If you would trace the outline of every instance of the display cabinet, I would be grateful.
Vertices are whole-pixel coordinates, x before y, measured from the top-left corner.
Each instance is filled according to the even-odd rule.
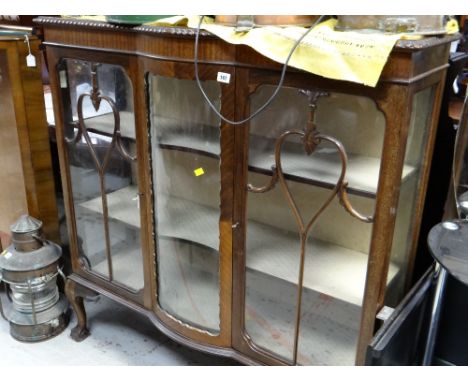
[[[382,308],[396,307],[409,287],[450,43],[455,37],[432,37],[416,41],[398,41],[375,88],[328,79],[291,69],[273,103],[253,120],[236,126],[220,118],[201,95],[193,64],[195,31],[187,28],[125,27],[100,22],[42,17],[37,20],[43,29],[53,88],[58,141],[73,266],[66,288],[79,320],[71,335],[80,340],[88,334],[83,296],[93,290],[147,315],[162,332],[187,346],[236,359],[247,364],[300,365],[336,365],[363,364],[366,347],[375,333]],[[281,66],[243,46],[233,46],[204,31],[200,32],[199,82],[214,108],[227,119],[241,120],[256,110],[275,92]]]

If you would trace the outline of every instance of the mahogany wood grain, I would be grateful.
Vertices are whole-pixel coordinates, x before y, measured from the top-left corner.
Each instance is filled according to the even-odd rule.
[[[0,200],[0,233],[4,241],[4,247],[7,248],[6,241],[10,234],[10,225],[22,214],[27,213],[28,208],[25,187],[25,183],[23,171],[21,164],[21,151],[19,143],[18,131],[16,127],[16,122],[15,111],[10,78],[11,76],[10,72],[14,75],[13,70],[9,70],[7,53],[8,45],[0,43],[0,90],[1,94],[0,101],[0,109],[4,111],[2,117],[0,128],[0,149],[3,167],[0,177],[2,188],[2,197]]]
[[[220,309],[221,329],[219,335],[211,335],[172,318],[158,305],[157,276],[157,249],[155,245],[153,216],[154,212],[149,134],[150,125],[146,78],[147,72],[172,77],[193,80],[193,53],[194,34],[191,30],[138,27],[134,29],[110,26],[100,23],[81,23],[43,19],[42,23],[50,66],[54,102],[56,106],[57,136],[74,273],[71,277],[75,282],[106,295],[148,316],[163,332],[180,342],[198,349],[236,358],[246,363],[282,365],[282,361],[251,343],[244,330],[245,277],[246,193],[249,138],[248,124],[233,126],[221,123],[221,185],[220,189],[221,207],[219,226],[220,238]],[[62,57],[109,63],[124,67],[133,84],[137,133],[138,169],[141,210],[142,243],[145,289],[139,294],[134,294],[83,269],[78,260],[78,248],[67,153],[64,147],[63,122],[62,116],[66,108],[61,99],[56,67]],[[376,329],[376,314],[384,303],[392,243],[411,114],[412,100],[415,93],[433,85],[436,89],[427,141],[423,153],[420,180],[407,257],[408,266],[411,271],[419,229],[439,110],[441,87],[445,77],[449,43],[457,37],[428,38],[417,42],[399,42],[392,53],[375,88],[348,82],[331,80],[293,69],[287,71],[285,86],[310,89],[316,88],[368,97],[372,99],[384,114],[386,125],[381,163],[361,320],[356,364],[363,364],[365,351]],[[200,40],[200,78],[214,80],[218,71],[231,73],[231,84],[222,86],[222,113],[229,118],[239,120],[249,114],[249,96],[261,84],[277,85],[281,66],[247,47],[230,45],[204,32]]]
[[[21,213],[27,213],[41,220],[44,225],[44,233],[48,239],[59,242],[58,221],[58,215],[55,197],[55,190],[48,132],[41,75],[41,56],[39,52],[40,41],[34,37],[30,37],[31,51],[36,58],[36,67],[30,67],[26,65],[27,46],[22,39],[4,40],[0,41],[0,50],[6,51],[9,83],[13,105],[15,122],[5,128],[16,130],[20,155],[20,160],[12,163],[10,158],[5,158],[6,165],[21,171],[24,184],[17,184],[17,189],[8,191],[13,199],[22,194],[26,195],[26,209]],[[11,219],[10,224],[15,221]]]

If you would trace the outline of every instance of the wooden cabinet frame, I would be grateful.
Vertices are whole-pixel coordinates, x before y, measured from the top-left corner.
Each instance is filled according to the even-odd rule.
[[[392,79],[379,84],[376,88],[361,88],[357,90],[358,85],[350,84],[343,85],[336,81],[328,81],[318,77],[296,73],[290,73],[283,86],[289,86],[299,88],[316,88],[347,93],[364,95],[375,101],[378,109],[384,113],[386,124],[381,164],[368,265],[364,300],[361,323],[361,334],[358,346],[357,364],[363,364],[366,347],[374,335],[375,326],[375,316],[384,305],[386,285],[386,276],[388,271],[392,241],[394,227],[399,194],[394,185],[399,184],[402,174],[413,95],[420,91],[435,86],[434,106],[439,104],[445,76],[437,73],[431,73],[408,84]],[[242,187],[237,189],[234,212],[234,219],[236,223],[235,242],[239,243],[234,254],[234,266],[239,277],[234,278],[233,289],[240,292],[237,300],[234,304],[233,316],[238,319],[234,323],[233,332],[244,333],[243,315],[245,288],[244,272],[245,266],[245,248],[246,226],[245,215],[247,188],[248,127],[236,130],[236,163],[245,163],[237,168],[236,179],[242,179]],[[410,278],[416,252],[417,241],[435,135],[435,129],[438,119],[438,108],[434,108],[431,115],[430,132],[424,154],[421,182],[417,198],[418,202],[413,221],[412,242],[407,255],[409,273],[406,277]],[[248,109],[247,100],[260,84],[276,85],[275,72],[247,69],[239,69],[237,73],[238,85],[237,119],[244,118]],[[259,353],[262,361],[269,364],[275,364],[279,362],[253,345],[244,335],[233,336],[234,346],[247,354]]]
[[[244,334],[245,254],[248,141],[248,124],[234,126],[221,122],[221,212],[219,225],[221,240],[220,290],[221,302],[221,330],[218,336],[209,335],[171,317],[159,307],[157,296],[156,252],[153,227],[153,207],[150,151],[147,82],[148,73],[186,79],[194,79],[193,66],[194,31],[186,28],[169,28],[145,27],[127,28],[104,23],[41,17],[38,21],[44,29],[46,51],[50,67],[54,103],[56,107],[57,135],[73,264],[73,274],[69,276],[71,293],[77,310],[82,312],[79,286],[101,293],[148,316],[158,328],[175,340],[200,350],[235,358],[247,364],[283,364],[285,363],[249,343]],[[78,262],[78,250],[67,155],[62,131],[64,110],[58,74],[56,68],[62,57],[118,65],[124,68],[132,83],[134,100],[141,215],[141,242],[144,261],[144,288],[139,294],[133,294],[83,269]],[[455,37],[433,37],[419,41],[402,41],[398,42],[375,88],[339,81],[330,80],[296,70],[288,71],[284,85],[301,89],[320,89],[364,96],[374,101],[378,109],[384,114],[386,122],[369,256],[356,362],[363,365],[366,348],[376,329],[376,314],[384,305],[386,282],[407,139],[413,97],[417,92],[430,87],[435,89],[427,139],[423,153],[419,187],[416,198],[416,211],[412,218],[411,242],[406,256],[408,269],[407,278],[411,275],[430,165],[450,43]],[[240,120],[248,114],[248,98],[260,84],[277,84],[281,66],[259,55],[248,47],[230,45],[205,32],[201,32],[199,57],[201,78],[216,79],[216,72],[223,71],[231,74],[231,84],[222,86],[222,114],[231,119]],[[78,323],[86,326],[86,316]]]

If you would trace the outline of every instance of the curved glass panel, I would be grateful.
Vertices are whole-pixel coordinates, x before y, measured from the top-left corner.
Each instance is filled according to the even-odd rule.
[[[404,294],[407,282],[410,253],[413,246],[413,238],[415,227],[415,221],[421,184],[422,169],[424,164],[428,135],[430,128],[435,91],[435,87],[429,87],[413,95],[412,108],[404,162],[404,166],[412,168],[412,176],[402,179],[396,217],[395,231],[394,232],[390,259],[397,269],[397,273],[388,288],[385,299],[385,305],[395,307],[400,301]]]
[[[174,318],[195,328],[218,334],[220,327],[220,297],[219,274],[220,261],[219,257],[220,177],[219,163],[220,153],[220,121],[201,97],[195,81],[164,77],[150,74],[148,78],[151,119],[151,147],[154,200],[154,214],[157,260],[158,302],[161,308]],[[203,86],[215,104],[219,107],[221,90],[217,81],[205,81]]]
[[[143,266],[140,238],[140,219],[138,185],[133,94],[131,83],[123,68],[119,66],[71,59],[64,59],[59,66],[60,83],[64,101],[64,109],[65,133],[67,137],[68,159],[75,213],[79,251],[84,266],[109,280],[135,291],[142,289],[144,285]],[[100,101],[96,108],[93,102],[93,96],[98,97]]]

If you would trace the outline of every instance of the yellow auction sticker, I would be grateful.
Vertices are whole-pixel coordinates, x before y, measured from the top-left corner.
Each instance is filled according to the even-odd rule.
[[[204,173],[204,171],[202,167],[195,169],[194,172],[195,176],[198,176],[196,177],[203,175]]]

